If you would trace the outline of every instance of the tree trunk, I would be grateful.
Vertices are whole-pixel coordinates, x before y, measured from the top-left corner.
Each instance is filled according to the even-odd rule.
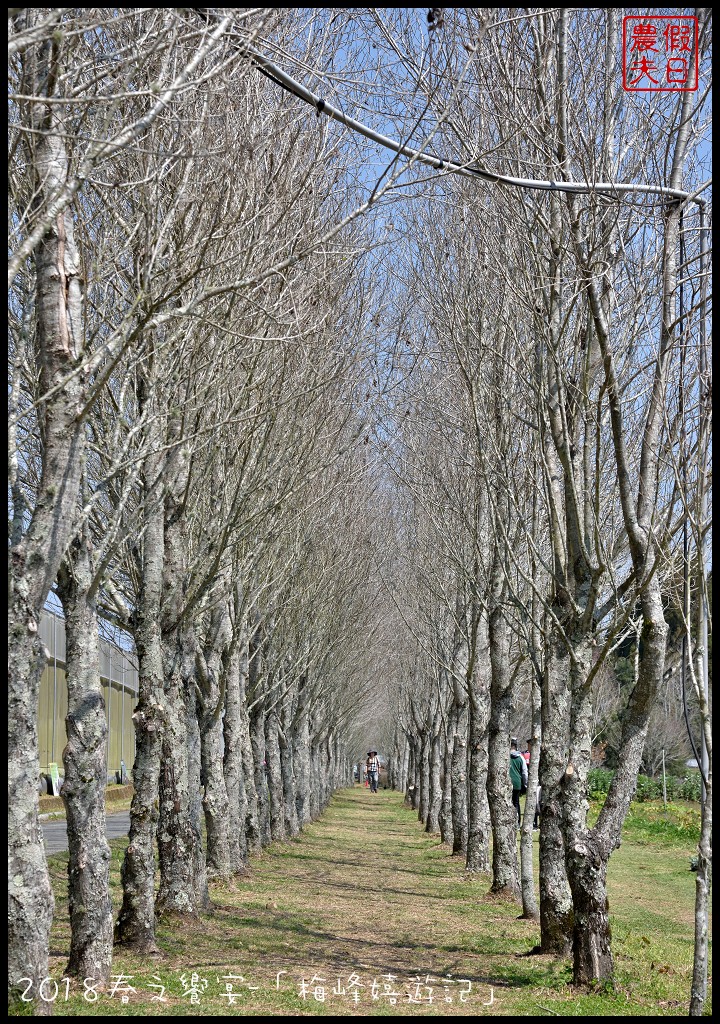
[[[486,872],[490,870],[489,855],[489,837],[490,825],[487,798],[488,746],[488,728],[490,708],[490,696],[487,643],[481,643],[478,649],[478,659],[470,674],[468,713],[468,783],[467,787],[468,801],[468,833],[466,870],[470,872]],[[484,633],[486,638],[487,626],[485,621]]]
[[[410,745],[404,734],[401,738],[401,756],[397,788],[402,792],[406,791],[410,774]]]
[[[288,741],[286,734],[284,732],[280,734],[280,743],[281,765],[283,792],[284,824],[286,838],[298,835],[300,828],[297,815],[296,792],[293,758],[293,749],[292,742]]]
[[[156,953],[155,932],[154,885],[155,867],[154,844],[157,824],[160,763],[165,717],[164,705],[158,700],[157,694],[162,692],[162,666],[159,631],[146,641],[136,639],[139,662],[139,701],[133,716],[136,734],[136,754],[133,769],[133,795],[130,812],[129,842],[121,870],[123,900],[115,932],[116,941],[141,953]]]
[[[468,701],[459,704],[455,702],[454,726],[451,737],[452,750],[450,765],[451,787],[451,803],[453,846],[453,855],[466,855],[468,846],[468,781],[467,777],[468,751],[467,745],[469,724]]]
[[[222,737],[221,698],[219,685],[216,680],[212,685],[209,701],[206,705],[202,715],[201,734],[201,792],[207,839],[207,869],[210,878],[227,879],[231,874],[230,859],[228,808],[229,804],[222,767],[223,763]]]
[[[591,705],[590,694],[585,683],[591,665],[592,649],[589,638],[571,633],[569,638],[573,644],[573,657],[570,670],[571,702],[570,738],[567,764],[561,785],[563,817],[562,823],[567,875],[572,894],[574,919],[573,942],[574,982],[584,986],[594,981],[612,981],[613,970],[607,897],[605,883],[609,851],[603,850],[602,844],[587,828],[587,776],[590,766],[591,740]]]
[[[200,714],[198,706],[196,681],[193,662],[188,660],[184,677],[187,741],[187,759],[188,781],[190,798],[189,819],[193,837],[192,860],[192,875],[197,911],[208,911],[211,907],[208,885],[206,861],[202,835],[203,813],[201,794],[201,743],[199,722]]]
[[[229,603],[225,596],[230,590],[229,573],[225,572],[216,577],[216,586],[222,598],[212,613],[204,651],[198,650],[196,660],[200,685],[198,704],[201,709],[200,720],[201,754],[201,791],[207,838],[207,870],[210,877],[224,879],[230,878],[229,802],[223,769],[223,732],[222,711],[225,706],[226,663],[233,645],[233,633]]]
[[[468,766],[468,694],[470,663],[470,639],[475,650],[477,639],[478,617],[469,617],[462,590],[458,588],[455,612],[455,624],[450,682],[452,698],[447,724],[447,743],[446,772],[449,777],[450,804],[449,808],[453,855],[466,855],[468,832],[467,808],[468,800],[467,786]],[[470,625],[470,637],[467,633]]]
[[[441,767],[441,749],[442,743],[441,730],[436,723],[430,731],[428,772],[429,788],[427,815],[425,831],[436,835],[440,831],[439,816],[442,802]]]
[[[310,784],[308,805],[310,812],[310,821],[317,819],[318,811],[318,753],[317,746],[314,735],[314,721],[310,725],[310,743],[309,774]]]
[[[420,735],[419,787],[418,818],[425,825],[428,819],[430,800],[430,751],[432,740],[426,727]]]
[[[573,912],[572,897],[566,873],[564,841],[561,826],[561,794],[560,787],[565,768],[565,757],[569,741],[569,678],[567,645],[557,631],[553,630],[547,643],[541,708],[542,724],[542,741],[539,768],[539,777],[542,790],[542,810],[540,826],[539,873],[540,916],[541,933],[540,951],[565,957],[570,954],[573,930]]]
[[[241,642],[240,649],[232,653],[225,668],[225,713],[223,719],[223,739],[224,743],[223,768],[228,804],[228,832],[229,866],[232,873],[244,872],[247,862],[247,845],[246,832],[247,800],[244,783],[242,759],[242,730],[241,703],[244,699],[245,683],[244,677],[247,671],[247,645]]]
[[[393,790],[399,789],[398,782],[400,771],[400,751],[398,735],[398,729],[396,724],[390,756],[387,763],[388,783],[389,788]]]
[[[316,801],[316,817],[320,815],[324,809],[326,802],[330,762],[327,739],[327,736],[324,735],[316,741],[316,753],[315,766],[316,770],[315,779]]]
[[[276,704],[267,710],[265,717],[265,756],[267,768],[268,793],[269,797],[270,831],[271,841],[281,841],[286,838],[285,827],[283,780],[280,752],[278,712]]]
[[[184,617],[187,581],[188,532],[185,494],[189,479],[189,458],[185,446],[178,443],[183,437],[183,423],[179,407],[174,405],[169,410],[167,437],[169,446],[163,467],[164,545],[163,588],[161,615],[166,713],[166,728],[163,740],[159,796],[160,804],[158,835],[160,883],[156,904],[157,915],[169,913],[195,915],[198,910],[195,894],[194,875],[197,836],[191,822],[191,803],[195,795],[190,788],[187,699],[196,707],[194,689],[190,682],[195,680],[196,638]]]
[[[259,854],[262,850],[263,842],[262,824],[260,814],[259,799],[256,784],[255,760],[250,731],[250,720],[246,700],[242,700],[240,707],[241,737],[241,749],[244,785],[246,800],[245,832],[247,844],[248,856]]]
[[[510,716],[512,705],[512,680],[510,670],[508,628],[499,606],[491,611],[489,619],[489,641],[491,676],[491,697],[489,731],[489,753],[487,789],[493,835],[493,850],[492,861],[493,879],[490,892],[519,900],[520,890],[518,871],[517,840],[518,820],[516,810],[512,802],[512,786],[509,775],[510,740]]]
[[[9,891],[8,935],[9,1005],[16,1004],[19,978],[32,976],[35,999],[41,980],[48,975],[49,936],[54,904],[38,817],[39,756],[37,726],[40,681],[45,662],[44,649],[38,634],[39,618],[73,529],[80,478],[84,425],[81,417],[86,393],[86,376],[74,371],[82,352],[82,301],[78,253],[74,239],[72,216],[68,212],[60,215],[35,248],[35,346],[40,395],[47,395],[39,409],[42,467],[36,503],[26,530],[23,507],[14,508],[18,534],[13,533],[9,562],[10,576],[8,635],[8,847]],[[61,135],[53,130],[51,111],[38,104],[32,114],[38,118],[34,185],[38,204],[45,209],[67,178],[67,156]],[[37,67],[41,82],[46,83],[56,77],[47,66],[52,48],[46,47]],[[36,1015],[50,1014],[53,1005],[41,999],[33,1004]],[[46,85],[41,86],[36,95],[43,96]]]
[[[521,883],[524,919],[539,920],[539,909],[535,894],[533,862],[533,830],[537,800],[540,745],[540,689],[536,671],[533,671],[531,705],[532,703],[532,736],[530,744],[531,755],[528,770],[528,780],[526,800],[521,830],[520,852],[521,864]]]
[[[183,669],[183,660],[194,660],[194,641],[190,633],[174,628],[163,635],[164,661],[164,687],[166,714],[166,726],[163,738],[159,793],[159,818],[157,836],[159,854],[160,882],[156,903],[156,913],[158,917],[166,914],[195,915],[198,909],[195,897],[194,874],[196,836],[191,823],[191,799],[188,758],[188,715],[185,680],[189,674],[194,679],[194,672]]]
[[[411,809],[417,811],[419,806],[419,742],[415,736],[409,743],[408,764],[408,778],[407,798],[409,801]]]
[[[19,1002],[20,990],[26,987],[18,981],[29,976],[34,980],[33,992],[37,992],[40,983],[48,974],[49,934],[54,906],[38,815],[39,760],[37,730],[37,713],[40,678],[45,661],[43,648],[37,636],[38,610],[23,609],[24,601],[16,600],[12,609],[14,625],[11,629],[8,664],[9,698],[8,738],[9,742],[8,784],[9,796],[8,820],[9,916],[8,922],[9,962],[9,1011],[14,1012],[13,1007],[27,1011],[27,1004]],[[34,627],[29,637],[19,637],[24,611],[26,616],[26,628]],[[38,1014],[49,1006],[40,1000],[35,1008]]]
[[[62,797],[66,812],[69,857],[68,864],[68,892],[71,933],[70,956],[66,971],[68,975],[103,983],[109,979],[112,958],[113,918],[109,879],[111,853],[105,832],[105,793],[107,781],[106,749],[107,723],[99,669],[99,637],[95,598],[89,594],[94,578],[88,535],[84,532],[71,546],[58,574],[58,593],[62,602],[65,619],[68,708],[66,720],[67,744],[63,752],[64,774]]]
[[[296,780],[296,812],[300,828],[310,821],[310,742],[309,721],[306,711],[301,711],[299,724],[293,735],[294,757],[293,756]]]
[[[654,576],[640,592],[644,621],[641,636],[638,678],[625,711],[619,751],[619,763],[609,792],[595,826],[588,830],[586,826],[584,797],[589,761],[588,715],[582,682],[590,662],[589,650],[572,675],[574,693],[570,756],[563,780],[563,821],[568,877],[572,891],[575,915],[573,938],[574,984],[593,985],[613,982],[613,961],[611,949],[606,880],[608,862],[613,849],[620,845],[621,830],[635,786],[646,738],[649,718],[663,674],[667,636],[661,592],[658,580]]]
[[[12,609],[13,626],[8,649],[8,888],[8,925],[9,1007],[14,1006],[15,991],[19,994],[19,978],[33,977],[35,992],[48,972],[48,942],[54,904],[38,815],[38,781],[40,777],[37,725],[40,678],[45,661],[44,650],[36,631],[41,610],[24,608],[24,600],[16,600]],[[25,613],[28,636],[19,637]],[[36,1012],[42,1011],[43,999],[38,1002]],[[28,1005],[18,1001],[17,1007],[26,1010]]]
[[[300,832],[300,825],[297,813],[297,798],[294,759],[293,724],[296,687],[294,685],[283,701],[282,712],[282,723],[279,733],[283,794],[283,802],[285,821],[285,834],[289,837],[295,837]]]
[[[695,935],[693,969],[689,1015],[694,1016],[703,1015],[707,996],[708,974],[708,929],[709,897],[711,881],[712,774],[709,774],[703,801],[700,839],[698,847],[698,866],[696,876],[695,921]]]
[[[447,734],[444,738],[443,747],[442,778],[442,799],[439,817],[440,834],[442,842],[452,845],[454,840],[452,809],[452,774],[451,770],[454,744],[455,720],[455,709],[452,705],[447,720]]]
[[[326,762],[325,770],[321,777],[323,785],[321,810],[324,810],[328,803],[334,790],[336,783],[336,762],[333,737],[330,733],[325,737],[324,747]]]
[[[252,750],[255,787],[257,794],[258,818],[261,842],[264,847],[271,842],[270,812],[265,748],[265,713],[262,705],[256,705],[250,716],[250,735]]]
[[[588,833],[583,841],[577,840],[567,851],[568,875],[572,892],[574,916],[573,947],[573,980],[575,985],[589,985],[604,981],[611,982],[613,977],[613,962],[610,940],[609,911],[606,889],[607,860],[592,834]]]
[[[130,813],[129,841],[121,871],[123,900],[115,931],[116,941],[143,953],[158,953],[155,941],[155,868],[154,845],[158,815],[160,760],[165,724],[162,645],[159,622],[163,579],[164,537],[164,516],[156,491],[160,456],[148,459],[144,513],[144,552],[141,590],[138,600],[138,617],[135,638],[139,667],[139,700],[133,716],[136,735],[136,752],[133,770],[133,795]]]

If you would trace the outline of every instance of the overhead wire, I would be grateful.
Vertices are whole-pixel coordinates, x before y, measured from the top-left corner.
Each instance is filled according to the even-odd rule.
[[[491,183],[529,189],[584,194],[601,194],[613,197],[630,194],[653,194],[681,201],[690,201],[702,205],[705,201],[697,197],[710,185],[709,179],[693,192],[648,183],[590,182],[517,178],[485,169],[474,163],[463,162],[426,153],[386,135],[351,117],[284,71],[252,45],[244,43],[245,51],[258,70],[280,87],[314,108],[316,112],[339,122],[353,131],[394,152],[440,171],[446,171]]]
[[[353,131],[390,150],[439,171],[454,173],[492,183],[527,189],[584,194],[600,194],[610,197],[632,194],[653,194],[684,202],[694,202],[702,209],[706,202],[698,197],[712,183],[710,178],[692,192],[660,185],[641,183],[561,181],[519,178],[498,173],[479,166],[476,162],[463,162],[426,153],[381,133],[352,117],[317,94],[283,70],[248,41],[241,33],[234,30],[244,53],[262,74],[286,91],[314,108],[316,112],[339,122]],[[212,11],[205,8],[191,8],[191,10],[209,20]]]

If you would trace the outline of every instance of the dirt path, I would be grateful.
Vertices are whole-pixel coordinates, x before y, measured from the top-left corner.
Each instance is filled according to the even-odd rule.
[[[297,840],[275,846],[254,862],[248,879],[214,895],[222,903],[213,922],[237,951],[227,959],[250,984],[258,984],[257,995],[248,993],[244,1013],[261,997],[266,1012],[317,1014],[364,1015],[475,1015],[499,1011],[510,986],[517,984],[519,957],[533,943],[537,927],[517,920],[518,905],[495,904],[484,899],[489,878],[466,879],[463,861],[452,857],[436,836],[427,835],[397,793],[358,788],[338,793],[320,821],[308,827]]]
[[[312,826],[300,840],[258,862],[253,871],[253,883],[276,887],[270,908],[271,926],[291,931],[295,955],[283,959],[289,976],[326,979],[313,986],[338,1013],[385,1013],[482,1014],[483,1002],[496,1008],[500,988],[508,984],[504,973],[488,970],[494,941],[480,943],[473,905],[487,890],[488,878],[472,882],[464,877],[463,862],[452,858],[436,837],[427,835],[396,794],[357,788],[337,796],[319,824]],[[507,960],[507,936],[515,930],[521,947],[526,948],[534,926],[516,920],[518,907],[488,907],[494,920],[503,956]],[[282,882],[275,881],[277,860],[282,860]]]

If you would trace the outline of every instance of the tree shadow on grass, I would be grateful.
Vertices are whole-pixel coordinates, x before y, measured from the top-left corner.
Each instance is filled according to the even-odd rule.
[[[279,955],[299,963],[321,963],[325,966],[336,964],[340,967],[362,968],[379,974],[391,972],[400,975],[437,975],[438,971],[447,973],[462,972],[462,978],[478,983],[507,988],[536,985],[538,980],[534,971],[528,969],[526,960],[523,965],[505,964],[501,973],[468,972],[466,958],[487,955],[480,947],[470,950],[458,945],[437,946],[432,943],[403,941],[389,942],[364,940],[359,948],[356,963],[348,965],[348,954],[345,948],[339,952],[332,949],[333,944],[345,947],[354,941],[353,937],[310,926],[282,912],[269,912],[263,921],[227,915],[224,920],[237,934],[238,940],[242,942],[244,932],[253,931],[252,945],[256,948],[263,943],[257,936],[258,929],[272,930],[285,937],[310,940],[311,946],[307,950],[307,962],[301,954],[305,951],[299,946],[294,957],[289,957],[286,952]],[[402,951],[412,963],[412,967],[403,967],[396,958]],[[463,960],[446,961],[446,954],[461,954]],[[507,961],[515,960],[519,954],[506,953]],[[434,954],[434,959],[428,962],[427,953]],[[493,950],[491,955],[498,956],[497,950]]]
[[[304,876],[308,881],[328,888],[345,890],[349,894],[356,892],[366,892],[381,899],[385,894],[391,894],[416,897],[422,900],[434,900],[444,902],[457,897],[450,897],[444,894],[435,894],[409,889],[401,889],[388,886],[383,879],[382,884],[368,885],[355,882],[345,882],[329,880],[326,875],[315,878]]]

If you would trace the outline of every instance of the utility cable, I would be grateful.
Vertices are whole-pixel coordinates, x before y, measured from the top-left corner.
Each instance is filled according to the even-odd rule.
[[[615,197],[634,193],[658,195],[681,201],[694,201],[700,206],[705,202],[696,198],[712,181],[706,181],[694,192],[646,183],[632,183],[559,181],[517,178],[492,172],[471,163],[463,163],[425,153],[380,133],[363,123],[351,117],[319,96],[281,69],[253,46],[245,43],[245,51],[254,64],[263,74],[282,88],[314,108],[318,114],[324,114],[383,147],[440,171],[446,171],[497,184],[529,189],[565,192],[577,194],[602,194]]]
[[[693,192],[648,183],[584,182],[517,178],[490,171],[474,164],[433,156],[376,131],[367,125],[349,116],[285,72],[238,33],[242,51],[265,76],[286,91],[314,108],[318,114],[324,114],[383,147],[439,171],[446,171],[492,183],[527,189],[585,194],[601,194],[612,197],[629,194],[653,194],[681,201],[693,201],[702,209],[706,202],[697,197],[711,184],[712,178],[705,181]],[[196,13],[209,20],[212,11],[205,8],[190,8]]]

